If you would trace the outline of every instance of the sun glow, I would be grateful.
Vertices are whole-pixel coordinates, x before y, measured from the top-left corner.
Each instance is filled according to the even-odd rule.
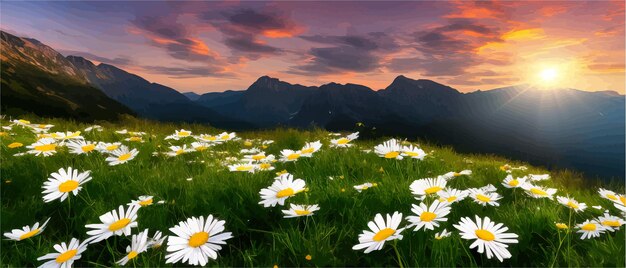
[[[558,73],[556,69],[552,68],[549,68],[542,70],[540,74],[540,78],[544,81],[542,82],[550,83],[555,81],[558,77]]]

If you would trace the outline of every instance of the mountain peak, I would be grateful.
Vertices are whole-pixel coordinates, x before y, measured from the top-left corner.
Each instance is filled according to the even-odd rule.
[[[75,66],[79,68],[84,67],[94,68],[96,66],[91,61],[85,58],[80,56],[69,55],[65,58],[69,61]]]

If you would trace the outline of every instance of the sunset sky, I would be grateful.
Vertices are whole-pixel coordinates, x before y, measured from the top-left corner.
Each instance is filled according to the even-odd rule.
[[[591,90],[611,90],[624,93],[625,82],[624,1],[608,2],[482,2],[453,1],[445,2],[118,2],[1,2],[1,29],[20,36],[36,38],[65,55],[80,55],[96,62],[105,62],[182,92],[193,91],[198,93],[246,88],[260,76],[269,75],[285,81],[307,85],[319,85],[330,82],[363,84],[374,89],[384,88],[398,75],[435,80],[466,92],[526,83]]]

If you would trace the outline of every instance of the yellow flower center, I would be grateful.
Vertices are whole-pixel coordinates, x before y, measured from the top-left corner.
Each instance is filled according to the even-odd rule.
[[[300,154],[294,153],[287,156],[288,161],[289,160],[294,160],[299,158],[300,156]]]
[[[217,137],[213,136],[204,136],[204,139],[206,139],[210,141],[214,141],[218,138]]]
[[[43,152],[54,151],[56,147],[56,144],[44,144],[46,145],[42,145],[36,146],[34,148],[35,150]]]
[[[271,168],[271,164],[267,163],[263,163],[259,165],[259,168],[262,169],[267,169]]]
[[[207,242],[209,238],[209,234],[206,232],[196,232],[198,233],[194,233],[190,238],[188,242],[188,245],[195,248],[199,247],[203,245]]]
[[[584,225],[580,228],[583,230],[588,231],[595,231],[596,229],[596,225],[592,223],[589,223]]]
[[[174,153],[177,155],[183,154],[184,152],[184,150],[183,149],[179,149]]]
[[[143,140],[142,139],[141,137],[134,136],[132,137],[131,138],[130,136],[129,141],[135,142]]]
[[[624,196],[620,196],[619,199],[622,204],[626,206],[626,197]]]
[[[495,239],[495,235],[489,231],[483,229],[479,229],[474,232],[479,239],[487,241],[492,241]]]
[[[222,140],[226,140],[230,138],[230,136],[228,135],[224,135],[219,138]]]
[[[416,152],[409,151],[405,151],[405,155],[406,154],[409,156],[414,157],[420,155]]]
[[[79,131],[72,133],[71,134],[66,136],[66,138],[72,138],[77,137],[79,136],[81,132]]]
[[[491,201],[491,200],[488,196],[480,194],[477,194],[476,196],[476,200],[477,198],[478,200],[486,203]]]
[[[372,239],[375,241],[379,242],[384,240],[386,239],[395,233],[395,230],[394,230],[390,228],[386,228],[381,230],[374,235]]]
[[[66,262],[72,258],[77,254],[77,249],[71,249],[61,254],[55,259],[56,263],[60,264]]]
[[[127,218],[123,218],[109,225],[108,229],[113,232],[114,232],[126,227],[131,221],[131,220]]]
[[[399,153],[399,152],[394,151],[392,152],[386,153],[384,156],[384,158],[390,159],[398,157]]]
[[[452,202],[456,200],[458,198],[455,196],[451,196],[447,198],[447,202],[451,203]]]
[[[244,143],[244,147],[245,146],[249,147],[253,145],[252,142],[248,141],[245,141]]]
[[[579,207],[579,206],[573,202],[572,201],[568,201],[568,203],[566,205],[571,208],[574,209],[580,208]]]
[[[181,137],[185,137],[190,135],[190,132],[184,131],[182,131],[178,133],[178,136]]]
[[[309,147],[309,148],[302,149],[302,153],[308,154],[309,153],[313,153],[315,149],[313,147]]]
[[[144,201],[140,201],[137,203],[141,206],[147,206],[152,204],[153,203],[153,199],[151,197],[150,199],[142,200]]]
[[[120,146],[113,144],[115,145],[110,145],[105,148],[106,150],[111,151],[112,151],[118,148]]]
[[[207,147],[205,146],[198,146],[194,149],[196,149],[196,151],[202,151],[207,149]]]
[[[562,223],[557,223],[556,226],[558,229],[567,229],[568,227],[566,224]]]
[[[350,142],[350,140],[346,138],[341,138],[337,140],[337,144],[345,145],[346,144],[349,142]]]
[[[454,172],[453,175],[455,177],[457,177],[461,175],[460,173],[456,172]]]
[[[437,215],[434,213],[426,211],[427,212],[423,212],[420,216],[420,220],[425,222],[429,222],[436,218]]]
[[[125,153],[127,154],[120,155],[118,158],[119,161],[125,161],[129,159],[132,155],[131,153]]]
[[[611,200],[617,200],[617,197],[615,195],[611,194],[606,194],[606,197]]]
[[[91,144],[83,146],[81,148],[83,152],[89,152],[95,149],[96,146],[94,144]]]
[[[443,188],[438,186],[434,186],[429,188],[428,188],[423,191],[427,194],[433,194],[443,189]]]
[[[254,167],[246,165],[245,165],[243,166],[239,166],[235,169],[238,171],[249,171]]]
[[[519,185],[519,181],[516,179],[514,179],[508,182],[509,187],[510,186],[515,187]]]
[[[291,188],[288,188],[281,190],[277,192],[276,197],[278,198],[282,198],[291,196],[295,194],[294,190]]]
[[[129,252],[127,256],[128,258],[128,260],[132,260],[134,258],[138,256],[138,252],[137,252],[133,250],[134,251]]]
[[[74,180],[69,180],[60,184],[58,188],[60,192],[66,193],[74,190],[79,186],[79,182]]]
[[[266,158],[266,156],[261,154],[259,155],[253,155],[252,158],[253,160],[258,161]]]
[[[30,124],[30,121],[21,119],[20,119],[17,121],[23,124]]]
[[[312,258],[312,256],[310,255],[306,255],[305,258],[306,260],[310,261]]]
[[[10,144],[9,143],[8,148],[16,148],[24,146],[22,145],[24,144],[17,142],[15,142]]]
[[[600,223],[605,226],[615,227],[619,227],[621,226],[620,222],[616,220],[610,221],[611,220],[607,220]]]
[[[538,188],[532,188],[531,187],[530,192],[536,195],[542,196],[546,196],[548,195],[547,192],[544,191]]]
[[[307,210],[296,210],[298,209],[294,210],[294,211],[296,214],[301,216],[305,215],[309,215],[311,212]]]
[[[38,233],[40,229],[35,229],[30,231],[26,233],[25,233],[19,237],[19,240],[22,240],[27,239],[34,236]]]

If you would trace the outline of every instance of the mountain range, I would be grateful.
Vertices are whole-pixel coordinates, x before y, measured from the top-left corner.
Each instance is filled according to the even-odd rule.
[[[111,65],[103,63],[96,65],[84,58],[70,55],[66,57],[33,39],[21,38],[2,32],[2,111],[9,114],[13,111],[27,111],[48,116],[63,116],[84,119],[107,119],[125,113],[156,120],[209,123],[217,127],[233,129],[270,128],[279,126],[304,128],[319,127],[334,131],[355,129],[356,123],[363,123],[370,131],[362,131],[363,136],[397,135],[412,138],[423,138],[436,143],[453,145],[457,151],[495,153],[543,165],[575,169],[606,178],[624,178],[624,154],[624,96],[611,91],[590,92],[573,89],[540,89],[527,84],[490,90],[462,93],[451,87],[429,80],[398,76],[387,88],[376,90],[361,85],[329,83],[318,87],[293,84],[266,76],[261,77],[245,90],[206,93],[202,94],[182,93],[166,86],[151,82]]]

